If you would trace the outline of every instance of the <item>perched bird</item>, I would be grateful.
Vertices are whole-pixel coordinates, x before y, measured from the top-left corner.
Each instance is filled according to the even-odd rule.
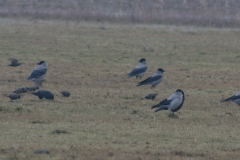
[[[18,94],[29,92],[28,91],[28,87],[22,87],[24,88],[19,88],[12,92]]]
[[[36,86],[30,86],[32,87],[28,87],[28,91],[30,91],[31,92],[36,90],[40,88]]]
[[[140,83],[136,86],[146,85],[147,84],[151,84],[152,86],[153,87],[154,87],[162,81],[163,77],[163,72],[164,72],[166,71],[161,68],[159,68],[156,73],[155,72],[152,76],[141,82],[138,82]]]
[[[20,99],[21,98],[20,95],[16,94],[11,94],[6,96],[8,97],[12,100]]]
[[[175,90],[177,91],[169,97],[158,104],[154,106],[152,106],[152,110],[154,108],[159,108],[154,112],[157,112],[161,110],[170,110],[173,114],[174,116],[174,112],[178,111],[182,106],[184,102],[185,98],[184,93],[182,90],[178,89],[179,90]]]
[[[65,97],[69,97],[70,96],[70,92],[68,91],[63,91],[59,93],[63,93],[61,94]]]
[[[154,94],[150,94],[144,97],[147,99],[153,99],[151,100],[155,99],[155,98],[158,93]]]
[[[44,90],[40,90],[38,92],[34,92],[31,94],[38,96],[39,98],[40,99],[44,99],[42,98],[49,99],[53,100],[54,98],[54,94],[49,91]]]
[[[139,60],[140,64],[133,70],[128,74],[128,78],[134,77],[135,75],[136,79],[139,77],[140,77],[140,79],[144,76],[147,70],[147,68],[146,59],[143,58]]]
[[[36,83],[36,87],[37,85],[40,89],[41,88],[41,84],[45,75],[46,75],[47,69],[47,63],[44,61],[40,61],[42,62],[37,63],[38,65],[32,72],[31,74],[27,79],[32,81]]]
[[[11,62],[8,66],[16,67],[17,66],[21,65],[23,63],[18,63],[18,60],[13,58],[9,58],[10,63]]]
[[[234,102],[238,105],[240,106],[240,92],[237,93],[237,94],[226,99],[221,101],[221,104],[223,102],[230,101]]]

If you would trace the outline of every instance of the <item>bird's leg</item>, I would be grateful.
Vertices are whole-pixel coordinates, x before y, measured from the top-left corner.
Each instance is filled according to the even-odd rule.
[[[172,112],[173,114],[173,116],[175,116],[174,112]]]

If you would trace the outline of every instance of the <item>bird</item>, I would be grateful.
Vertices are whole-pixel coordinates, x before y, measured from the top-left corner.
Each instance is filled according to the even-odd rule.
[[[21,87],[23,88],[19,88],[12,92],[18,94],[29,92],[28,91],[28,87]]]
[[[40,90],[37,92],[32,92],[32,94],[38,96],[39,98],[40,99],[44,99],[42,98],[49,99],[53,100],[54,98],[54,94],[52,92],[44,90]]]
[[[20,99],[22,97],[20,95],[16,94],[11,94],[6,96],[8,97],[12,100]]]
[[[150,94],[144,97],[147,99],[151,99],[154,100],[156,96],[158,93],[154,94]]]
[[[8,66],[16,67],[22,64],[23,63],[18,63],[18,60],[13,58],[9,58],[10,63],[11,62]]]
[[[133,70],[129,73],[127,74],[128,76],[128,78],[134,77],[135,75],[136,79],[139,77],[141,79],[145,74],[147,70],[147,68],[146,59],[144,58],[141,59],[137,62],[140,62],[140,64]]]
[[[223,102],[230,101],[234,102],[238,105],[240,106],[240,92],[237,93],[237,94],[228,98],[221,101],[221,104]]]
[[[174,116],[174,112],[178,111],[182,106],[184,102],[185,98],[184,92],[180,89],[179,89],[177,90],[176,91],[176,92],[166,99],[162,101],[158,104],[151,107],[151,109],[155,108],[159,108],[154,112],[157,112],[161,110],[170,110],[173,114]]]
[[[44,61],[40,61],[38,64],[37,62],[38,66],[36,66],[34,70],[33,70],[31,74],[27,79],[30,80],[42,80],[46,74],[47,70],[47,63]]]
[[[151,86],[154,87],[160,83],[163,79],[163,72],[164,72],[166,71],[161,68],[159,68],[156,73],[155,73],[150,77],[140,82],[139,82],[137,86],[145,85],[149,84],[153,85]]]
[[[70,92],[68,91],[63,91],[59,93],[63,93],[61,94],[65,97],[69,97],[70,96]]]

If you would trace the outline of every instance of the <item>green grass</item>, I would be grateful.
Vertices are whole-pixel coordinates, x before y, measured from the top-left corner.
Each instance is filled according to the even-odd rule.
[[[239,41],[240,31],[234,30],[210,30],[198,28],[188,31],[188,28],[172,29],[168,26],[164,27],[154,27],[150,25],[121,25],[90,23],[81,23],[77,25],[64,23],[7,23],[0,25],[0,61],[1,68],[0,91],[2,95],[0,109],[0,159],[37,159],[41,160],[52,159],[187,159],[237,159],[239,155],[240,144],[239,127],[239,107],[233,103],[224,103],[220,104],[220,100],[235,94],[240,90],[238,69],[239,61]],[[43,89],[52,91],[55,95],[54,101],[42,100],[28,93],[22,94],[21,99],[12,102],[5,95],[20,87],[33,86],[32,82],[25,80],[40,60],[45,60],[49,65]],[[160,67],[166,70],[164,79],[158,86],[152,89],[148,86],[135,87],[140,80],[126,78],[126,74],[138,65],[137,61],[143,57],[147,59],[148,70],[144,78],[150,76]],[[178,89],[182,89],[186,95],[185,103],[176,118],[169,116],[170,111],[163,111],[156,113],[150,108],[176,91]],[[8,66],[8,58],[16,58],[24,64],[18,67],[12,68]],[[150,93],[159,93],[154,101],[141,99]],[[38,155],[33,152],[39,149],[46,149],[50,151],[50,155]],[[68,90],[72,93],[68,99],[61,96],[61,90]],[[102,30],[103,25],[107,30]]]

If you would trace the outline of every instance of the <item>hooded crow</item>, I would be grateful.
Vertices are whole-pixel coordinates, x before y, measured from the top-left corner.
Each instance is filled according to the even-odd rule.
[[[147,84],[151,84],[152,86],[153,87],[154,87],[160,83],[162,81],[163,77],[163,72],[164,72],[166,71],[161,68],[159,68],[156,73],[155,72],[152,76],[141,82],[138,82],[140,83],[136,86],[146,85]]]
[[[173,114],[174,116],[174,112],[178,111],[182,106],[184,102],[185,98],[184,93],[181,89],[177,89],[179,90],[175,90],[177,91],[169,97],[158,104],[154,106],[152,106],[152,110],[154,108],[159,108],[154,112],[157,112],[161,110],[170,110]]]
[[[11,94],[6,96],[8,97],[12,100],[20,99],[21,98],[20,95],[16,94]]]
[[[140,77],[140,79],[144,76],[147,70],[147,68],[146,59],[143,58],[139,60],[140,64],[133,70],[128,74],[128,78],[134,77],[135,75],[136,79],[139,77]]]
[[[63,91],[59,93],[63,93],[61,94],[65,97],[69,97],[70,96],[70,92],[68,91]]]
[[[31,74],[27,79],[35,82],[36,81],[42,80],[46,74],[47,70],[47,63],[44,61],[40,61],[42,62],[37,63],[38,65],[32,72]]]
[[[34,92],[31,94],[38,96],[39,98],[40,99],[44,99],[42,98],[49,99],[53,100],[54,98],[54,94],[49,91],[44,90],[40,90],[38,92]]]
[[[221,104],[223,102],[230,101],[234,102],[238,105],[240,106],[240,92],[237,93],[237,94],[226,99],[221,101]]]
[[[144,97],[147,99],[153,99],[151,100],[155,99],[155,98],[158,93],[154,94],[150,94]]]
[[[28,91],[28,87],[22,87],[24,88],[19,88],[12,92],[18,94],[29,92]]]
[[[8,66],[16,67],[17,66],[21,65],[23,63],[18,63],[18,60],[13,58],[9,58],[10,63],[11,62]]]

